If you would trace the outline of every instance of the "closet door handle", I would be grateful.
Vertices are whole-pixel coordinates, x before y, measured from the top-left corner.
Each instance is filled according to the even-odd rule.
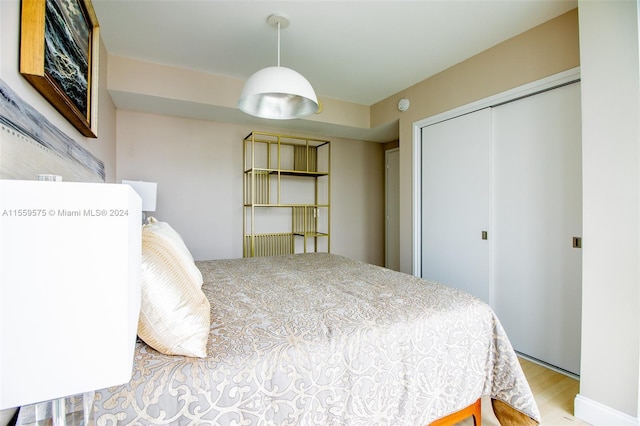
[[[572,247],[575,248],[582,248],[582,241],[581,237],[573,237],[572,240]]]
[[[482,240],[488,240],[488,232],[486,231],[482,231],[481,236],[482,236]]]

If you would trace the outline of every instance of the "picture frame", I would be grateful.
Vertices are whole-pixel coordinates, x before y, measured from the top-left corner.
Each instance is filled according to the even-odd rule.
[[[91,0],[22,0],[20,50],[20,73],[85,137],[97,138],[97,130],[99,36],[99,25]]]

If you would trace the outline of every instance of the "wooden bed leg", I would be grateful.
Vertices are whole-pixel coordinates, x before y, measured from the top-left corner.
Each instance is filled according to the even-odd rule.
[[[492,408],[501,426],[537,426],[539,423],[523,413],[516,410],[507,404],[499,400],[492,399]]]
[[[451,426],[471,416],[473,417],[474,425],[477,426],[482,426],[481,413],[481,399],[479,398],[478,400],[469,406],[449,415],[434,421],[428,426]]]

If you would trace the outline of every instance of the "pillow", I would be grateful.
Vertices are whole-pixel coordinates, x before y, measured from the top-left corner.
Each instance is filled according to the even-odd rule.
[[[141,308],[138,327],[138,336],[150,346],[162,353],[169,355],[182,355],[194,357],[207,357],[206,349],[210,326],[210,304],[201,289],[202,275],[195,265],[190,254],[179,235],[167,224],[155,221],[143,227],[142,236]]]
[[[185,267],[193,280],[200,289],[203,282],[202,274],[199,269],[195,266],[194,259],[180,235],[166,222],[160,222],[153,217],[148,217],[148,224],[143,226],[143,238],[153,239],[152,238],[164,239],[164,242],[158,242],[158,244],[166,244],[171,246],[177,256],[179,261],[184,262]]]

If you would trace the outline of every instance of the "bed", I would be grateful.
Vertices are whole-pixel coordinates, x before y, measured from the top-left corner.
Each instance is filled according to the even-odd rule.
[[[474,405],[482,395],[499,404],[495,412],[502,424],[539,424],[540,417],[534,398],[503,328],[490,307],[477,299],[456,289],[333,254],[312,253],[280,256],[193,262],[202,277],[201,293],[207,298],[208,324],[204,355],[190,356],[163,354],[140,339],[136,346],[131,382],[97,392],[94,405],[96,424],[204,425],[426,425]]]

